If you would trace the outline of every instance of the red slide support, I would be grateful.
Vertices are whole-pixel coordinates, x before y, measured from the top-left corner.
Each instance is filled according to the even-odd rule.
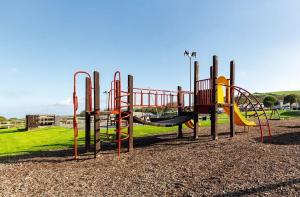
[[[271,141],[272,136],[268,117],[264,109],[261,104],[254,95],[253,95],[248,91],[242,88],[237,86],[233,86],[234,90],[238,93],[235,99],[235,104],[236,102],[238,106],[242,106],[243,107],[243,111],[250,111],[250,110],[254,111],[254,113],[247,116],[257,118],[257,123],[258,121],[257,127],[259,127],[260,131],[261,141],[263,144],[264,140],[264,128],[267,128],[268,136],[268,140]]]

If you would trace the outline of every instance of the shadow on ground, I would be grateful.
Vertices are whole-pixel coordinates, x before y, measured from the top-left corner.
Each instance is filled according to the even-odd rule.
[[[69,161],[73,161],[73,148],[65,144],[55,144],[53,145],[65,146],[66,148],[58,150],[33,151],[23,151],[17,152],[15,156],[0,156],[0,163],[12,163],[35,162],[46,162],[59,163]],[[172,144],[172,142],[176,142],[177,147],[178,146],[191,143],[191,137],[185,137],[181,139],[177,139],[175,134],[161,134],[163,135],[158,135],[139,138],[134,138],[134,147],[137,148],[149,147],[154,145],[158,143],[163,143],[163,142]],[[103,142],[101,149],[101,154],[114,154],[113,150],[116,150],[116,143],[107,142]],[[93,158],[93,148],[92,146],[90,152],[86,153],[85,148],[81,146],[78,151],[80,155],[83,155],[82,160],[91,159]],[[126,151],[127,143],[125,140],[122,144],[123,149],[124,153]],[[51,148],[52,144],[50,145],[45,145],[40,147],[47,147]]]
[[[58,150],[32,151],[17,152],[15,156],[0,156],[0,163],[12,163],[35,162],[46,162],[59,163],[69,161],[74,161],[73,156],[73,147],[66,144],[55,144],[66,148]],[[210,135],[205,134],[199,135],[199,139],[194,140],[191,132],[189,132],[184,134],[184,138],[178,139],[176,133],[163,134],[144,137],[134,138],[134,149],[141,149],[146,147],[150,147],[158,144],[167,149],[173,146],[186,146],[195,143],[201,143],[207,142],[212,140]],[[102,142],[101,153],[99,154],[115,154],[116,148],[116,143],[106,141]],[[79,150],[80,155],[82,155],[81,160],[87,160],[93,158],[93,146],[87,154],[84,147],[80,147]],[[122,152],[127,152],[127,141],[123,141],[122,145],[123,149]],[[219,133],[219,135],[225,137],[229,136],[229,133]],[[44,145],[43,147],[47,147],[51,148],[53,145]],[[158,151],[162,151],[159,148]],[[93,142],[90,143],[93,144]]]
[[[272,137],[272,141],[270,142],[271,144],[282,145],[300,145],[300,132],[295,132],[293,133],[289,133],[281,134],[273,136]]]
[[[236,191],[232,192],[224,193],[225,194],[214,195],[214,197],[221,197],[238,196],[243,196],[254,195],[256,194],[270,191],[275,190],[278,188],[286,187],[288,186],[292,186],[300,183],[300,178],[295,178],[297,179],[290,179],[286,181],[278,183],[269,184],[254,188],[249,188]]]
[[[185,132],[183,138],[177,138],[177,133],[162,134],[150,136],[135,138],[134,139],[134,148],[139,149],[137,148],[142,148],[154,146],[154,145],[158,144],[162,146],[166,146],[166,148],[170,148],[170,146],[182,146],[189,145],[194,143],[198,143],[212,141],[212,137],[210,135],[204,134],[199,134],[198,139],[194,140],[192,132],[187,132],[186,134]],[[112,143],[103,143],[102,151],[111,150],[116,150],[116,145]],[[217,134],[222,138],[226,138],[230,139],[230,133],[228,132],[224,132]],[[127,147],[127,141],[125,141],[121,144],[125,147]],[[236,132],[236,134],[240,134],[245,132]]]
[[[273,135],[270,139],[270,140],[266,137],[264,141],[264,143],[268,144],[281,145],[300,145],[300,131],[296,131],[288,133]],[[291,126],[285,126],[283,127],[290,128],[297,128],[299,127]],[[256,138],[254,139],[258,142],[260,142],[260,138]]]
[[[27,131],[25,129],[21,128],[20,129],[14,130],[1,131],[0,134],[0,135],[3,134],[15,133]]]
[[[194,140],[190,134],[186,135],[182,138],[177,138],[177,134],[175,133],[171,133],[169,134],[163,134],[150,136],[134,138],[134,148],[136,149],[150,147],[159,144],[162,146],[172,146],[184,146],[188,144],[194,143],[198,143],[200,141],[198,140]],[[116,144],[114,143],[103,143],[102,149],[103,151],[107,151],[116,150]],[[125,140],[122,144],[123,147],[127,147],[128,143]],[[205,135],[201,136],[205,138]]]
[[[0,159],[0,163],[18,163],[31,162],[36,163],[34,162],[41,163],[39,162],[59,163],[73,160],[74,159],[69,157],[73,156],[73,149],[63,149],[61,150],[57,150],[37,151],[29,151],[19,152],[17,153],[21,155],[7,156],[1,156]],[[82,153],[84,152],[84,148],[80,148],[79,152]]]
[[[278,126],[284,128],[295,129],[299,128],[300,130],[300,126]]]

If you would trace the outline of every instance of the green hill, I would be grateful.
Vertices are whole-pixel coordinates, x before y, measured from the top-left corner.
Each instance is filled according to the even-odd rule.
[[[261,93],[257,93],[259,92],[254,93],[254,97],[255,95],[261,102],[263,99],[263,98],[270,95],[271,96],[273,96],[279,100],[283,100],[283,99],[286,95],[293,94],[297,95],[298,101],[300,101],[300,90],[296,90],[292,91],[279,91],[273,92]]]
[[[285,95],[292,94],[300,95],[300,90],[296,90],[294,91],[284,91],[270,92],[269,94],[281,95]]]

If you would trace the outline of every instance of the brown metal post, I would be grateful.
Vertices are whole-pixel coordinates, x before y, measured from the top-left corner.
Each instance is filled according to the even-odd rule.
[[[210,66],[210,79],[214,78],[213,77],[213,66]],[[212,90],[212,79],[210,82],[210,87]]]
[[[128,122],[128,136],[129,134],[128,143],[128,152],[131,152],[133,149],[133,77],[132,75],[128,75],[128,96],[127,100],[128,106],[128,113],[130,114]]]
[[[183,106],[182,97],[183,96],[182,93],[182,87],[180,86],[179,85],[177,89],[178,91],[177,96],[178,112],[178,116],[182,115]],[[178,127],[178,133],[177,137],[180,138],[182,138],[183,137],[182,124],[179,124]]]
[[[196,60],[194,63],[194,104],[193,108],[194,118],[194,139],[198,139],[199,126],[198,121],[199,121],[199,117],[197,109],[198,99],[198,92],[199,86],[198,88],[198,83],[197,83],[199,79],[199,64]]]
[[[88,152],[86,151],[90,150],[90,140],[91,124],[90,126],[91,114],[90,110],[91,108],[91,99],[90,101],[91,95],[91,79],[88,77],[86,77],[86,83],[85,100],[85,151]]]
[[[234,93],[235,77],[235,63],[236,62],[232,61],[230,63],[230,137],[233,137],[235,135],[234,126]]]
[[[97,153],[99,152],[101,148],[100,133],[100,82],[99,84],[100,80],[99,72],[95,71],[94,72],[94,157],[96,158]]]
[[[29,131],[29,126],[30,124],[29,123],[30,119],[29,121],[30,117],[29,115],[26,115],[26,125],[25,130],[28,131]]]
[[[214,55],[213,58],[213,76],[212,99],[211,115],[211,128],[212,136],[213,140],[216,140],[218,138],[217,129],[217,111],[218,107],[217,98],[217,87],[218,69],[218,59],[216,55]]]
[[[210,88],[212,91],[213,87],[213,66],[210,66]],[[212,130],[211,128],[210,135],[212,136],[213,135]],[[212,99],[212,95],[210,95],[210,99]],[[211,114],[212,116],[212,111]]]

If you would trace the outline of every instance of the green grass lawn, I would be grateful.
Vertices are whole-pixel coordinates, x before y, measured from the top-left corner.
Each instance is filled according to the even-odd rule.
[[[24,129],[13,128],[9,129],[0,129],[0,157],[3,156],[13,155],[28,154],[31,152],[39,151],[54,150],[69,148],[73,148],[73,129],[71,129],[60,127],[48,127],[44,128],[41,128],[30,131],[24,131]],[[177,127],[164,127],[142,126],[134,126],[134,137],[141,137],[159,134],[174,132],[177,130]],[[84,132],[79,130],[79,145],[84,145]],[[109,133],[111,137],[115,134],[114,129],[109,129]],[[106,133],[106,129],[101,129],[102,134]],[[105,139],[105,135],[101,135],[104,141],[108,139]]]
[[[55,149],[69,148],[73,146],[73,131],[74,130],[60,127],[49,127],[45,128],[41,128],[30,131],[24,131],[24,129],[13,128],[9,129],[0,129],[0,156],[10,155],[27,154],[31,152]],[[83,138],[84,134],[83,132],[79,132],[79,144],[83,144]]]
[[[298,118],[300,117],[300,111],[298,110],[289,111],[283,110],[278,110],[278,111],[280,115],[281,119],[285,119]],[[267,110],[269,111],[265,111],[268,117],[269,119],[272,112],[271,110]],[[250,115],[254,113],[255,112],[249,112],[246,114]],[[262,112],[260,111],[257,112],[260,114],[262,114]],[[245,114],[243,113],[242,113],[243,115]],[[277,114],[274,115],[277,116]]]
[[[0,129],[0,157],[3,156],[29,154],[36,151],[59,150],[73,147],[73,129],[71,129],[60,127],[47,127],[45,128],[41,128],[30,131],[24,131],[24,129],[13,128],[9,129]],[[134,126],[134,137],[142,137],[160,134],[176,132],[177,130],[177,126],[173,127],[165,127],[143,126]],[[281,117],[286,118],[293,118],[300,117],[300,111],[280,111]],[[226,114],[218,114],[218,124],[228,123],[229,120]],[[84,132],[79,130],[79,145],[84,145]],[[101,128],[101,134],[102,140],[106,141],[106,129]],[[210,126],[210,121],[208,116],[208,119],[204,121],[200,121],[202,126]],[[114,129],[108,129],[109,137],[114,138]],[[267,113],[270,114],[269,110]]]
[[[45,128],[41,128],[35,129],[31,131],[24,131],[24,129],[13,128],[7,129],[0,129],[0,157],[3,156],[17,155],[28,154],[37,151],[56,150],[68,148],[73,148],[73,129],[71,129],[60,127],[47,127]],[[176,132],[177,130],[177,126],[173,127],[165,127],[143,126],[134,126],[134,137],[142,137],[160,134]],[[79,130],[79,145],[84,145],[84,132]],[[106,129],[101,128],[101,136],[102,140],[107,141],[106,134]],[[110,128],[108,131],[110,138],[113,139],[115,134],[114,129]],[[211,121],[207,120],[205,121],[201,121],[201,126],[209,126]],[[227,122],[227,119],[219,119],[219,123]],[[182,127],[186,128],[185,125]]]

